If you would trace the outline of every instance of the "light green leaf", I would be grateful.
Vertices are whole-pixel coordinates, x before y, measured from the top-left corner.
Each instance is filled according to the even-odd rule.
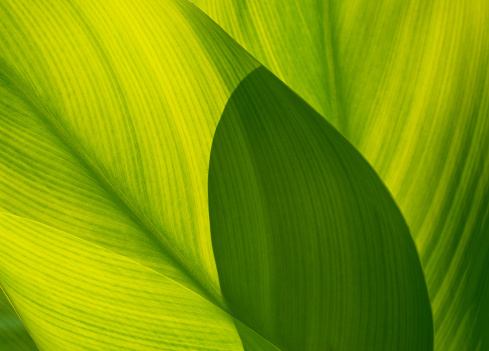
[[[211,155],[209,175],[209,204],[213,246],[223,294],[238,319],[284,350],[433,350],[431,310],[420,262],[407,226],[390,195],[368,164],[339,133],[275,77],[262,67],[249,75],[236,89],[226,107],[215,135]]]
[[[228,97],[242,78],[258,64],[195,7],[185,2],[166,1],[134,3],[130,1],[115,2],[5,1],[1,3],[0,124],[0,211],[30,219],[54,229],[31,229],[53,237],[52,242],[67,240],[95,246],[143,266],[132,270],[152,270],[185,287],[208,304],[181,321],[198,328],[213,326],[200,314],[224,309],[211,246],[208,215],[207,188],[208,161],[214,131]],[[82,306],[78,306],[78,315],[71,310],[56,311],[65,317],[56,323],[48,314],[50,306],[41,304],[49,300],[35,300],[44,308],[37,312],[27,308],[17,309],[39,345],[56,344],[69,337],[61,331],[82,333],[69,344],[59,344],[59,349],[90,348],[81,331],[94,326],[89,313],[84,317]],[[139,325],[143,336],[131,335],[125,339],[129,345],[151,333],[157,333],[159,347],[168,350],[195,346],[191,327],[177,339],[169,336],[179,329],[143,330],[150,324]],[[201,349],[240,349],[241,345],[230,315],[215,320],[229,330],[223,335],[210,330],[208,340],[201,345]],[[0,281],[16,306],[18,300],[30,300],[30,280],[18,280],[6,269]],[[70,255],[52,244],[44,250],[66,256],[63,266],[73,265],[73,273],[91,276],[85,289],[91,288],[99,272],[112,261],[82,267],[77,261],[68,263]],[[85,292],[75,289],[66,281],[70,276],[58,275],[58,279],[38,293],[46,295],[56,288],[74,300]],[[2,231],[2,250],[23,238],[22,223]],[[180,293],[173,297],[172,290],[160,291],[177,309],[184,308],[189,297]],[[33,265],[27,243],[14,259],[50,274],[46,267]],[[135,276],[131,284],[138,288],[154,291],[156,286]],[[103,324],[99,320],[100,334],[95,345],[112,345],[111,337],[103,334]],[[99,310],[114,318],[113,307],[124,305],[125,299],[114,299],[113,304]],[[47,323],[40,327],[35,323],[40,317]],[[24,279],[35,275],[33,271],[25,271]],[[65,304],[61,293],[55,301]],[[154,349],[154,339],[145,349]],[[138,305],[132,304],[133,313],[137,313]],[[161,317],[165,311],[153,311]],[[50,322],[57,333],[47,327]]]
[[[80,238],[33,221],[6,214],[0,214],[0,236],[2,244],[0,251],[1,280],[7,294],[11,298],[40,349],[45,350],[177,350],[185,349],[206,350],[241,350],[240,343],[232,321],[225,312],[198,295],[160,273],[133,261]]]
[[[369,161],[393,194],[410,227],[418,247],[424,267],[434,313],[436,351],[489,350],[489,282],[485,274],[489,268],[489,160],[486,154],[489,147],[489,2],[480,0],[456,2],[446,0],[426,1],[375,1],[369,0],[319,1],[273,0],[220,1],[194,0],[198,5],[260,61],[338,128]],[[329,88],[319,88],[321,83]]]
[[[2,37],[2,67],[9,87],[14,94],[33,106],[33,112],[82,163],[101,186],[105,187],[118,204],[138,218],[137,222],[151,232],[152,240],[156,241],[180,261],[186,260],[191,266],[186,267],[208,290],[218,290],[218,286],[208,227],[206,186],[207,182],[207,164],[213,133],[228,97],[240,80],[258,64],[191,4],[179,1],[144,1],[140,4],[129,1],[94,1],[66,2],[54,0],[35,4],[26,0],[5,3]],[[6,193],[9,203],[4,209],[15,214],[28,215],[29,208],[23,200],[15,202],[15,194]],[[16,194],[16,188],[25,186],[21,180],[12,180],[8,190]],[[49,200],[53,205],[42,211],[43,215],[52,207],[65,205],[60,201]],[[37,202],[38,195],[32,194]]]

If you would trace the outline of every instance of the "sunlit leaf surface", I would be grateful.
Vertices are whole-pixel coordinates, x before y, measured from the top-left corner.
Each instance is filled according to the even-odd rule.
[[[210,333],[200,349],[239,349],[241,344],[230,315],[223,314],[212,323],[208,322],[213,310],[221,311],[223,306],[210,239],[207,198],[208,161],[214,131],[228,98],[240,80],[258,64],[194,6],[186,2],[110,2],[14,1],[2,4],[0,97],[1,211],[33,221],[37,224],[29,229],[32,235],[51,235],[52,240],[42,249],[34,240],[30,247],[25,222],[4,224],[1,242],[3,263],[0,273],[0,281],[39,346],[45,350],[105,349],[131,347],[140,339],[151,338],[141,349],[174,349],[195,348],[199,343],[191,335],[200,328]],[[159,290],[154,303],[164,298],[179,314],[191,298],[183,293],[189,289],[208,305],[187,315],[174,330],[164,323],[157,326],[148,321],[139,325],[131,319],[122,319],[123,312],[114,308],[127,308],[126,314],[138,313],[137,303],[153,295],[130,294],[131,283],[136,289]],[[116,275],[104,277],[102,273],[118,258],[117,254],[135,263],[120,272],[134,280],[125,282],[127,297],[121,293],[111,296],[109,287]],[[90,293],[99,278],[105,278],[98,294],[108,302],[77,305],[70,302]],[[154,284],[135,272],[152,270],[174,284],[185,287],[182,291]],[[59,266],[73,271],[58,271],[55,279],[42,278],[56,274],[38,262],[50,258],[49,251],[61,260]],[[94,255],[85,258],[80,251],[98,248],[107,254],[107,260],[87,265]],[[147,310],[160,318],[182,319],[147,304]],[[72,276],[86,275],[85,287],[71,284]],[[17,267],[22,263],[27,266],[23,275],[13,273],[9,265]],[[66,252],[54,245],[62,241],[78,250]],[[123,325],[138,329],[141,336],[118,327]],[[56,298],[46,299],[53,291],[58,291]],[[222,325],[226,332],[219,331],[212,325]],[[103,316],[113,324],[104,327]],[[119,342],[113,341],[114,333],[118,333]],[[37,304],[38,309],[31,308],[28,302]],[[5,248],[19,246],[15,252]],[[82,260],[70,262],[74,255]],[[31,249],[39,256],[32,257]]]

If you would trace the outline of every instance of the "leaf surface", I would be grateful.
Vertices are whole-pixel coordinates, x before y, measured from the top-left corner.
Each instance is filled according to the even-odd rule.
[[[489,266],[489,160],[487,153],[489,146],[489,10],[487,1],[452,2],[447,0],[425,1],[376,1],[366,0],[322,1],[270,0],[223,1],[195,0],[197,4],[262,63],[278,76],[337,128],[369,161],[392,193],[406,219],[418,247],[424,268],[434,313],[436,350],[489,350],[489,281],[485,276]]]
[[[390,195],[369,165],[337,131],[266,69],[258,68],[240,83],[227,105],[217,129],[212,148],[209,175],[209,203],[213,247],[223,293],[237,319],[254,329],[282,350],[431,350],[433,346],[432,321],[430,306],[420,262],[407,226]]]

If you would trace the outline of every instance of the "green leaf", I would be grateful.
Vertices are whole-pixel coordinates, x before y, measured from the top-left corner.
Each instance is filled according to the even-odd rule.
[[[252,54],[339,129],[342,134],[364,155],[385,182],[406,218],[421,255],[434,313],[436,350],[489,350],[489,282],[485,274],[489,268],[489,162],[486,154],[489,147],[489,8],[488,1],[454,2],[446,0],[429,1],[380,1],[364,0],[322,1],[270,0],[224,1],[194,0],[197,4]]]
[[[227,105],[217,129],[212,148],[209,175],[209,198],[212,239],[222,290],[237,318],[284,350],[431,350],[433,346],[431,310],[420,262],[407,226],[391,197],[372,169],[340,134],[274,76],[262,67],[249,75],[237,88]]]
[[[22,322],[15,311],[10,302],[2,291],[0,291],[0,350],[19,351],[26,351],[37,350],[36,346],[27,332]]]
[[[279,113],[271,118],[288,117],[286,126],[277,125],[277,134],[320,120],[310,108],[271,77],[255,82],[261,65],[196,8],[186,1],[65,1],[50,0],[37,3],[27,0],[1,2],[0,46],[0,284],[40,350],[242,350],[266,350],[334,347],[357,342],[383,350],[401,341],[422,349],[429,348],[432,336],[431,319],[421,268],[406,226],[384,187],[354,149],[323,120],[317,129],[333,138],[326,150],[317,138],[294,143],[309,166],[313,157],[336,161],[320,166],[332,168],[331,198],[325,199],[322,210],[329,209],[327,218],[302,211],[305,228],[329,230],[329,220],[337,216],[347,239],[344,244],[360,250],[362,244],[372,245],[372,250],[362,249],[358,257],[351,251],[321,246],[331,257],[330,264],[340,262],[352,267],[339,273],[348,285],[320,274],[324,261],[297,251],[287,285],[299,290],[304,278],[304,289],[285,298],[301,297],[307,301],[305,311],[298,300],[283,308],[287,315],[267,314],[266,310],[250,310],[253,319],[241,315],[250,303],[261,304],[259,291],[249,288],[253,301],[244,296],[240,304],[228,285],[246,283],[246,272],[231,278],[220,263],[219,276],[213,249],[220,245],[218,260],[225,258],[223,233],[216,228],[216,238],[211,238],[208,196],[209,161],[215,130],[227,103],[227,111],[237,104],[265,103],[263,115]],[[277,186],[311,191],[296,198],[303,203],[326,185],[313,168],[302,180],[318,182],[298,187],[297,180],[281,181]],[[298,156],[293,153],[279,156],[282,163],[298,164]],[[277,105],[290,98],[291,112],[284,115]],[[285,301],[280,290],[268,299],[279,306]],[[283,260],[283,252],[262,252],[271,260]],[[255,108],[239,115],[253,123]],[[372,195],[371,210],[357,199]],[[283,276],[276,274],[268,284],[279,287]],[[256,195],[256,202],[271,197],[266,191]],[[336,316],[346,329],[318,323],[336,323]],[[300,277],[299,267],[311,266],[311,271]],[[283,210],[292,211],[294,203],[282,203]],[[291,316],[295,316],[306,323],[299,328]],[[349,227],[344,224],[349,215],[356,221]],[[342,204],[342,216],[331,204]],[[397,341],[381,331],[391,330]],[[285,201],[296,200],[284,191]],[[262,318],[273,319],[273,323],[264,324]],[[304,330],[304,325],[311,325],[310,334]],[[306,117],[303,125],[295,117]],[[365,287],[365,295],[354,289]],[[226,112],[224,120],[235,119]],[[339,313],[328,310],[338,305]],[[372,242],[365,239],[372,230]],[[232,218],[222,218],[223,226]]]

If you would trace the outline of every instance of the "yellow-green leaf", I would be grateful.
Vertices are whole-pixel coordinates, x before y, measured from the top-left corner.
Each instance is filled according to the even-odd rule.
[[[210,239],[207,197],[207,169],[213,133],[228,98],[240,80],[258,64],[212,22],[190,3],[170,1],[162,2],[100,1],[61,2],[3,1],[1,5],[0,122],[0,210],[54,228],[50,231],[43,227],[43,233],[54,236],[52,242],[70,240],[95,246],[143,266],[138,268],[154,271],[181,285],[206,302],[210,309],[223,310],[223,306]],[[85,318],[80,306],[77,315],[71,310],[58,311],[71,321],[65,325],[48,318],[51,305],[35,300],[43,309],[37,312],[28,308],[18,309],[29,330],[35,330],[33,337],[51,344],[61,342],[52,338],[69,339],[61,330],[69,333],[80,332],[94,325],[89,314]],[[211,330],[202,348],[236,349],[242,347],[230,316],[215,320],[229,330],[224,336]],[[194,347],[190,337],[192,330],[173,339],[167,336],[177,332],[165,328],[150,331],[158,335],[160,348],[168,350]],[[47,246],[46,251],[68,256],[63,264],[96,280],[102,267],[68,263],[69,254],[60,248]],[[74,301],[84,290],[74,290],[66,281],[71,276],[58,273],[58,278],[38,294],[47,294],[54,289],[71,293]],[[18,280],[15,287],[27,295],[12,293],[8,295],[15,305],[31,298],[28,294],[32,281]],[[21,225],[2,230],[2,249],[24,235]],[[160,291],[176,309],[185,307],[187,296]],[[58,349],[71,350],[87,346],[91,338],[83,339],[81,335],[70,344],[59,344]],[[28,261],[28,246],[17,252],[16,262],[30,264],[32,269],[48,269]],[[197,327],[209,324],[199,317],[207,309],[202,307],[184,322]],[[132,282],[135,287],[154,291],[155,285],[136,276]],[[123,300],[113,300],[113,306],[98,307],[102,315],[113,318],[112,307],[125,304]],[[103,325],[100,321],[98,345],[113,345],[110,337],[103,338]],[[121,338],[131,345],[142,337],[134,334],[124,337],[124,330],[120,330]],[[35,325],[40,318],[51,324],[58,332]],[[2,276],[14,285],[12,272],[5,268]],[[5,281],[1,281],[6,291],[14,289]],[[66,305],[61,294],[54,301]],[[35,276],[34,272],[25,272],[24,278]],[[154,340],[144,349],[154,349]],[[137,313],[138,305],[132,304],[133,313]],[[164,311],[154,310],[154,314],[165,315]],[[151,324],[140,325],[141,332]],[[94,283],[87,280],[87,290]]]

